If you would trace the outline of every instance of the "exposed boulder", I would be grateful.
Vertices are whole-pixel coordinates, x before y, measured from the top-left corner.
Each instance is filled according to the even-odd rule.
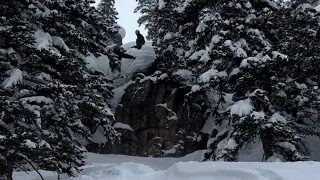
[[[156,83],[150,80],[147,80],[141,83],[135,83],[129,86],[116,109],[116,119],[121,123],[129,125],[133,131],[126,129],[117,129],[122,135],[122,142],[114,146],[110,149],[110,146],[103,149],[100,153],[107,153],[122,154],[138,156],[149,156],[162,157],[166,156],[177,157],[183,156],[196,150],[206,148],[206,144],[201,143],[203,138],[206,137],[198,133],[202,127],[194,126],[190,125],[189,120],[186,118],[187,110],[184,106],[184,97],[187,92],[189,92],[189,88],[163,82],[159,81]],[[204,121],[200,120],[203,124]]]

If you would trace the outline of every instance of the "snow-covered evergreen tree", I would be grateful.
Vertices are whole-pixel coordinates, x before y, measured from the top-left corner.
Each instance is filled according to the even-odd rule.
[[[108,32],[108,37],[112,37],[112,39],[114,39],[116,44],[118,45],[122,45],[122,37],[118,32],[121,28],[116,24],[117,16],[118,14],[115,7],[115,1],[113,0],[101,0],[97,8],[100,14],[109,25],[109,28],[112,23],[114,26],[113,28],[117,30],[118,31],[113,32]],[[113,59],[112,63],[115,63],[116,68],[118,68],[120,62],[117,62],[117,59]]]
[[[285,161],[291,161],[306,160],[309,153],[304,142],[305,137],[309,135],[319,135],[318,107],[317,100],[319,96],[317,76],[313,67],[318,63],[319,41],[316,40],[319,35],[319,24],[314,11],[310,10],[309,5],[304,5],[297,9],[292,6],[282,6],[281,1],[247,0],[215,1],[198,1],[194,0],[176,1],[141,1],[138,7],[143,14],[140,20],[141,23],[145,23],[157,50],[157,59],[153,70],[165,72],[170,76],[167,78],[190,87],[191,91],[185,97],[189,120],[194,122],[195,124],[204,119],[212,120],[215,124],[214,130],[208,143],[208,151],[205,155],[205,159],[236,161],[242,149],[245,149],[246,145],[258,139],[262,141],[264,153],[264,160],[275,160],[275,157]]]
[[[116,15],[118,14],[115,8],[115,1],[113,0],[101,0],[99,4],[97,9],[104,15],[108,17],[108,20],[116,20]]]
[[[117,31],[114,27],[114,23],[110,24],[95,8],[90,7],[90,0],[46,1],[4,1],[0,6],[0,68],[1,72],[0,105],[0,177],[11,179],[13,168],[21,168],[44,169],[73,175],[75,170],[84,164],[83,158],[85,149],[78,142],[79,138],[83,138],[90,142],[91,136],[99,126],[104,128],[106,139],[111,142],[117,138],[117,132],[111,127],[115,120],[107,102],[112,95],[110,82],[102,73],[89,71],[84,57],[92,54],[97,56],[104,55],[114,58],[107,47],[114,42],[107,35]]]

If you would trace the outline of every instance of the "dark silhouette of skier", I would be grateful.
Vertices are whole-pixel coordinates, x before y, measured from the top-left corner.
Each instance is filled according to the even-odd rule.
[[[139,30],[136,30],[135,33],[137,36],[136,42],[136,46],[133,46],[133,48],[141,49],[141,47],[145,44],[145,40],[143,36],[143,34],[142,36]]]
[[[123,48],[119,47],[121,46],[116,45],[113,50],[116,55],[117,55],[119,60],[121,60],[123,58],[133,59],[133,60],[137,58],[133,56],[125,53]]]

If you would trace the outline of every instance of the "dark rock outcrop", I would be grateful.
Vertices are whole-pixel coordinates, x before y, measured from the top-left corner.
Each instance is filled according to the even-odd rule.
[[[129,86],[126,90],[121,102],[117,107],[116,112],[116,119],[120,122],[128,125],[135,131],[131,131],[126,129],[117,129],[122,135],[122,142],[113,146],[105,146],[100,153],[105,153],[122,154],[140,156],[150,156],[161,157],[166,156],[179,157],[197,150],[206,148],[207,136],[199,133],[202,126],[195,127],[190,124],[188,118],[186,117],[188,113],[184,105],[184,96],[190,89],[172,84],[168,84],[164,82],[159,81],[155,84],[152,80],[148,80],[141,83],[136,83]],[[196,120],[202,122],[198,123],[204,125],[204,120]]]

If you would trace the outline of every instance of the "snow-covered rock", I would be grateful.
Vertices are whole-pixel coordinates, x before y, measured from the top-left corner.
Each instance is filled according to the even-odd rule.
[[[136,44],[131,42],[131,43],[124,44],[122,47],[126,50],[127,49],[126,53],[136,57],[136,59],[135,60],[123,58],[121,61],[121,75],[126,76],[131,76],[136,72],[143,72],[154,62],[155,58],[155,52],[153,47],[146,43],[140,50],[133,48],[129,48],[135,45]]]

